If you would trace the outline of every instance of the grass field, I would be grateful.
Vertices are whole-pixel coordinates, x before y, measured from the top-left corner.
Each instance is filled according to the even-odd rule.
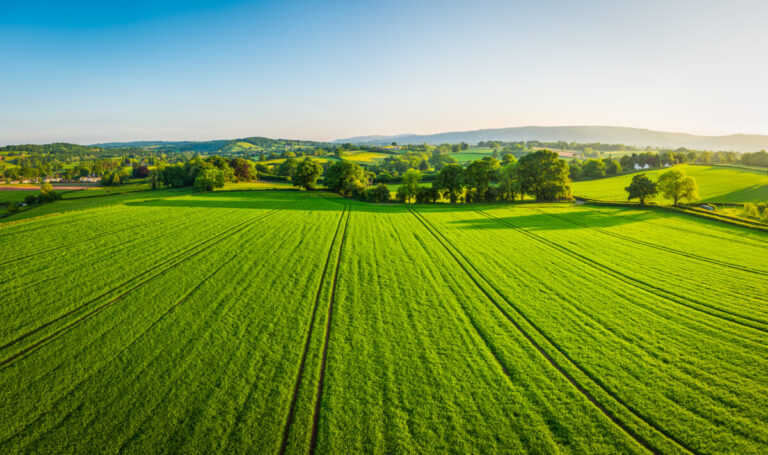
[[[768,173],[756,170],[719,166],[679,165],[675,167],[684,171],[689,175],[695,178],[698,184],[701,201],[714,202],[741,202],[768,201]],[[575,196],[606,200],[626,201],[627,195],[624,188],[628,186],[634,174],[627,174],[619,176],[588,181],[573,182],[572,187]],[[652,170],[644,173],[654,180],[665,170]],[[654,201],[664,203],[672,203],[658,196]]]
[[[384,153],[370,152],[358,152],[356,153],[345,154],[343,157],[344,160],[353,162],[358,164],[365,165],[371,165],[383,160],[385,158],[392,155]]]
[[[551,204],[494,205],[376,206],[314,192],[232,191],[209,193],[162,191],[48,203],[84,205],[55,215],[0,224],[0,321],[0,453],[51,452],[352,453],[373,452],[763,453],[768,443],[768,234],[662,211]]]

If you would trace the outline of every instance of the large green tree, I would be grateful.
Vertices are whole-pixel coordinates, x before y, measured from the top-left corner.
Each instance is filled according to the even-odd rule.
[[[564,160],[560,160],[557,153],[547,150],[540,150],[523,156],[519,161],[517,169],[522,192],[533,196],[538,200],[564,200],[571,199],[571,192],[568,165]]]
[[[224,174],[220,169],[214,168],[209,168],[201,171],[195,179],[194,184],[200,191],[212,191],[216,188],[220,188],[224,186]]]
[[[440,190],[443,190],[447,192],[451,203],[455,203],[464,190],[464,170],[459,164],[450,164],[441,169],[437,177],[434,185]]]
[[[317,181],[322,173],[322,166],[307,156],[298,166],[297,166],[293,180],[293,186],[302,187],[308,190],[313,189],[315,186]]]
[[[330,190],[346,196],[350,195],[357,190],[365,188],[366,178],[364,170],[357,164],[346,161],[339,161],[328,168],[324,175],[324,184]]]
[[[658,188],[662,195],[667,199],[673,199],[673,205],[677,205],[679,200],[686,199],[690,201],[699,199],[697,182],[692,177],[688,176],[682,171],[678,169],[671,169],[660,175],[657,182]]]
[[[606,166],[604,161],[596,159],[590,159],[585,162],[582,166],[581,170],[584,177],[591,178],[598,178],[606,176]]]
[[[514,202],[516,196],[521,193],[521,185],[516,164],[508,164],[502,167],[498,172],[499,188],[499,193],[500,199]]]
[[[465,181],[466,185],[474,190],[474,200],[480,201],[485,200],[491,181],[497,179],[496,173],[499,167],[498,162],[495,158],[489,157],[489,159],[483,159],[474,161],[469,164],[465,171]]]
[[[658,192],[657,184],[650,179],[644,174],[638,174],[634,175],[630,184],[625,190],[628,194],[628,201],[637,198],[642,206],[645,204],[645,200],[655,197]]]
[[[409,169],[403,174],[401,187],[398,190],[398,194],[402,187],[402,194],[404,195],[407,202],[410,203],[413,197],[415,197],[418,191],[420,182],[422,177],[421,173],[417,170],[413,169]]]

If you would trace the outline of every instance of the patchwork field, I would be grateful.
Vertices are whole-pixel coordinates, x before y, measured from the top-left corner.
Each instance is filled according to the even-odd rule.
[[[695,178],[698,184],[701,201],[734,203],[743,202],[768,201],[768,170],[718,166],[679,165],[675,167],[682,170],[687,174]],[[624,189],[628,186],[634,174],[626,174],[620,176],[588,181],[581,181],[573,182],[572,187],[574,196],[586,197],[594,199],[626,201],[628,195]],[[644,173],[655,181],[664,170],[650,170]],[[660,196],[653,201],[664,203],[672,203]]]
[[[281,191],[227,191],[204,194],[168,190],[52,203],[49,216],[0,224],[0,419],[0,453],[52,452],[349,453],[519,452],[556,453],[766,453],[768,430],[768,234],[662,211],[561,204],[376,206],[317,192]],[[54,212],[61,204],[83,204],[77,209]],[[110,204],[87,203],[110,198]]]

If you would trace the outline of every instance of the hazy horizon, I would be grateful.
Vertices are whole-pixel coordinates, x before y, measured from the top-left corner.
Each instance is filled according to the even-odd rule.
[[[629,3],[548,1],[542,2],[392,2],[385,5],[350,2],[182,1],[113,3],[37,1],[4,4],[0,22],[0,57],[10,70],[0,72],[0,144],[67,142],[84,144],[144,140],[208,140],[257,136],[325,141],[352,136],[418,134],[523,126],[602,125],[707,135],[768,134],[767,89],[768,65],[762,57],[768,49],[768,36],[760,31],[768,15],[768,6],[758,1],[729,2],[659,1]]]

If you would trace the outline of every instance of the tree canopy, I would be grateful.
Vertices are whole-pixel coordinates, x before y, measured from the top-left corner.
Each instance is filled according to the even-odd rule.
[[[297,187],[302,187],[308,190],[313,189],[322,173],[323,170],[321,165],[310,158],[308,156],[297,166],[293,180],[293,185]]]
[[[628,201],[637,198],[642,206],[645,204],[645,200],[655,197],[658,192],[657,184],[650,179],[644,174],[638,174],[634,175],[630,184],[625,190],[628,194]]]
[[[676,169],[670,169],[659,176],[657,184],[659,190],[665,198],[673,200],[673,205],[677,205],[679,200],[686,199],[689,201],[697,200],[699,198],[698,191],[698,186],[695,180],[691,177],[686,175],[682,170]]]
[[[520,181],[522,192],[533,196],[538,200],[564,200],[571,199],[571,192],[568,166],[565,161],[560,160],[557,153],[547,150],[540,150],[521,157],[517,165],[517,170]]]

